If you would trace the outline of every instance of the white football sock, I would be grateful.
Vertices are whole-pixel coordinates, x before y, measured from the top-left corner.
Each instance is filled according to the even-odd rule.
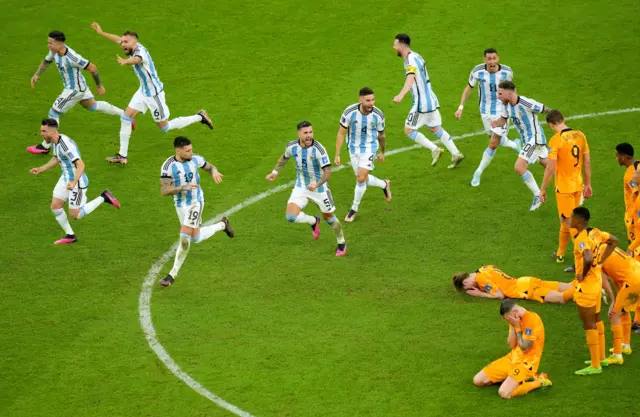
[[[500,145],[504,147],[511,148],[509,149],[517,150],[517,145],[515,141],[511,140],[506,136],[506,135],[502,137]]]
[[[409,137],[413,140],[418,144],[432,151],[436,150],[438,148],[437,147],[433,142],[428,139],[421,133],[417,131],[414,131]]]
[[[224,230],[226,226],[224,222],[218,222],[218,223],[208,226],[200,228],[200,232],[193,240],[194,243],[199,243],[212,237],[216,232]]]
[[[121,118],[120,141],[120,146],[119,155],[126,157],[128,153],[128,148],[132,130],[131,122],[133,121],[127,115],[122,115]]]
[[[199,115],[189,116],[179,117],[169,121],[167,125],[167,131],[177,129],[181,129],[192,124],[200,122],[203,118]]]
[[[64,209],[54,209],[52,211],[57,221],[67,235],[74,235],[74,233],[72,227],[71,227]]]
[[[359,205],[366,191],[367,186],[367,182],[363,183],[356,182],[356,186],[354,192],[354,198],[353,203],[351,208],[352,210],[357,212],[359,208]]]
[[[121,116],[124,115],[124,111],[120,108],[116,107],[105,101],[97,101],[96,104],[96,111],[102,112],[106,114],[113,115]]]
[[[442,129],[435,134],[439,138],[441,142],[453,156],[456,156],[460,154],[460,153],[454,142],[451,138],[450,134],[448,132],[441,128]]]
[[[295,220],[295,223],[305,223],[311,225],[315,225],[317,219],[313,216],[308,215],[301,211],[298,215]]]
[[[367,185],[369,186],[373,186],[384,189],[387,185],[385,181],[378,178],[370,174],[368,176]]]
[[[532,192],[534,196],[538,196],[540,194],[540,190],[538,186],[534,177],[531,172],[527,170],[527,171],[524,175],[520,176],[527,186]]]
[[[484,152],[480,163],[477,169],[477,171],[481,174],[491,162],[495,154],[496,150],[492,150],[491,148],[487,148]]]
[[[187,256],[190,246],[191,238],[189,235],[181,233],[180,236],[180,241],[176,253],[173,267],[170,272],[170,275],[175,279],[177,276],[183,263]]]
[[[330,225],[336,237],[338,245],[339,244],[344,244],[345,240],[341,223],[340,222],[335,215],[334,217],[326,221],[330,224]]]
[[[80,219],[86,216],[92,212],[100,205],[104,202],[104,198],[101,196],[99,196],[87,203],[82,207],[81,206],[79,218]]]

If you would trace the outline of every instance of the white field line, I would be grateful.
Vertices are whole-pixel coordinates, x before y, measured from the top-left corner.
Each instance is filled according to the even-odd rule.
[[[153,287],[160,272],[166,263],[174,256],[178,244],[177,242],[152,265],[144,279],[139,300],[139,319],[146,338],[152,350],[156,353],[158,357],[173,374],[195,391],[217,405],[240,417],[256,417],[251,414],[224,400],[204,387],[184,371],[180,367],[173,359],[159,341],[152,321],[151,308],[151,299]],[[229,216],[263,199],[283,190],[288,189],[294,185],[294,180],[251,197],[223,212],[216,215],[205,224],[210,224],[217,221],[224,216]],[[590,113],[566,117],[567,120],[590,118],[634,112],[640,112],[640,107],[629,108],[595,113]],[[385,154],[389,156],[414,149],[420,148],[420,144],[391,150]],[[483,134],[483,130],[452,137],[453,141]],[[332,170],[337,171],[347,168],[344,164]]]

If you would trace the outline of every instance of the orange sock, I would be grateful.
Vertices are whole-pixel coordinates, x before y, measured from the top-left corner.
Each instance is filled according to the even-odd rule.
[[[511,394],[511,398],[512,398],[525,395],[531,391],[539,388],[542,386],[542,382],[537,379],[531,382],[526,382],[519,385]]]
[[[560,227],[559,236],[559,244],[557,252],[556,251],[557,256],[564,256],[566,248],[570,239],[570,233],[569,229],[564,222],[562,222]]]
[[[631,332],[631,319],[630,314],[626,314],[622,316],[621,315],[622,335],[622,343],[628,345],[630,345]]]
[[[634,322],[640,324],[640,304],[639,304],[635,312],[634,318]]]
[[[596,323],[599,338],[600,360],[604,360],[606,357],[606,351],[605,330],[605,326],[603,321],[600,321]]]
[[[586,341],[590,354],[591,362],[591,366],[595,368],[601,368],[600,361],[600,356],[599,339],[598,330],[586,330]]]
[[[611,329],[613,336],[613,353],[616,354],[621,354],[622,352],[622,346],[623,330],[622,325],[611,325]]]

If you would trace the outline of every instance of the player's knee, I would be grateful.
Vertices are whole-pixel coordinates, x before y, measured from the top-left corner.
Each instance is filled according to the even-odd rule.
[[[97,103],[98,102],[94,102],[91,106],[85,108],[88,109],[86,110],[92,111],[92,112],[96,110],[98,106]]]
[[[485,377],[484,371],[480,372],[474,376],[473,381],[474,385],[481,387],[488,385],[489,383],[486,376]]]
[[[499,390],[499,395],[504,399],[509,399],[511,398],[512,392],[507,390],[507,389],[501,387]]]
[[[415,137],[416,139],[418,133],[417,130],[405,127],[404,131],[406,136],[408,136],[410,139],[415,140]]]
[[[72,218],[72,219],[77,220],[81,218],[81,211],[79,210],[70,210],[69,213]]]
[[[357,182],[360,184],[364,183],[366,184],[368,180],[369,174],[367,173],[365,174],[358,174],[357,177]]]
[[[61,115],[60,113],[56,111],[52,108],[51,108],[48,113],[48,115],[50,118],[59,119]]]
[[[158,123],[157,125],[163,132],[167,132],[169,129],[169,124],[167,123],[163,123],[165,124]]]
[[[183,250],[185,250],[189,248],[191,241],[192,237],[188,234],[186,233],[180,233],[180,245]]]
[[[293,223],[294,223],[298,216],[297,214],[291,214],[287,213],[286,216],[287,221]]]

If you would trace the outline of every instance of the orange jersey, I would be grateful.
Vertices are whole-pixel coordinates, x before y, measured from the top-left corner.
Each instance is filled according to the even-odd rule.
[[[636,198],[634,202],[632,203],[631,208],[627,211],[628,217],[631,221],[631,225],[633,233],[633,239],[630,243],[628,249],[633,251],[637,251],[640,247],[640,198]]]
[[[517,290],[517,283],[516,279],[508,275],[493,265],[487,265],[479,268],[476,272],[476,281],[479,288],[483,291],[493,294],[499,289],[506,297],[513,298],[519,298],[513,294],[515,294]]]
[[[597,254],[597,263],[601,265],[603,272],[614,280],[616,287],[620,287],[625,282],[631,285],[640,284],[640,262],[635,260],[620,248],[616,248],[612,254],[602,262],[602,256],[604,253],[605,243],[610,237],[609,233],[601,231],[596,228],[588,228],[588,236],[598,245]]]
[[[528,351],[524,352],[519,346],[512,350],[512,362],[518,362],[525,361],[536,368],[541,358],[544,346],[545,338],[544,326],[539,315],[531,311],[527,311],[522,318],[520,322],[520,329],[514,329],[517,331],[521,331],[524,340],[529,340],[533,341],[533,344]]]
[[[638,192],[638,185],[632,180],[635,172],[639,165],[640,165],[640,161],[634,161],[634,163],[628,167],[624,174],[623,183],[624,195],[625,207],[625,211],[629,212],[633,211],[633,206],[636,200]]]
[[[601,267],[598,263],[598,245],[590,238],[587,230],[583,230],[575,236],[574,245],[574,251],[576,275],[583,275],[583,280],[581,281],[585,283],[594,282],[601,282]],[[593,263],[586,276],[584,276],[584,254],[589,249],[593,255]],[[605,242],[608,238],[608,234],[602,238]]]
[[[570,129],[566,129],[553,135],[548,144],[550,149],[548,158],[556,161],[555,178],[556,192],[561,193],[571,193],[583,190],[583,182],[582,171],[584,159],[584,155],[589,154],[589,149],[586,137],[581,131]]]

